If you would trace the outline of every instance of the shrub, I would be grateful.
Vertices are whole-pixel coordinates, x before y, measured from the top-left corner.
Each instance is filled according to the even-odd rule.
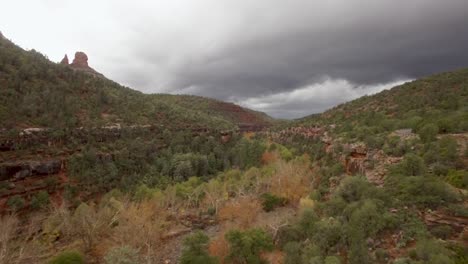
[[[450,170],[447,175],[446,180],[449,183],[454,186],[458,188],[467,189],[468,187],[468,171],[464,170]]]
[[[389,256],[388,252],[385,250],[381,248],[380,248],[375,251],[375,256],[376,260],[380,263],[387,263]]]
[[[328,218],[330,219],[325,219],[320,221],[316,223],[315,228],[315,232],[311,235],[312,241],[319,241],[318,245],[324,256],[333,250],[342,240],[343,229],[343,225],[338,221],[332,218]]]
[[[61,253],[55,257],[50,261],[49,260],[49,264],[81,264],[85,263],[84,260],[84,259],[81,253],[76,251],[66,251]]]
[[[255,264],[264,263],[259,254],[263,251],[271,251],[273,248],[273,241],[270,235],[264,231],[260,229],[249,229],[251,230],[242,231],[234,230],[230,231],[225,235],[226,239],[229,243],[230,247],[230,252],[228,258],[235,263],[250,263]]]
[[[425,168],[423,159],[416,155],[412,154],[407,154],[399,165],[401,172],[402,173],[406,176],[416,176],[424,174]]]
[[[142,201],[151,199],[154,195],[154,191],[146,185],[144,184],[140,184],[136,189],[134,196],[134,200],[138,202],[142,202]]]
[[[218,263],[217,257],[213,257],[208,254],[209,237],[201,231],[198,231],[193,234],[189,236],[185,239],[183,243],[184,247],[180,261],[181,264],[213,264]]]
[[[324,264],[340,264],[341,262],[340,258],[335,256],[327,256],[324,261]]]
[[[418,134],[423,142],[430,142],[435,140],[439,129],[436,124],[426,124],[420,129]]]
[[[345,216],[348,210],[352,211],[349,218],[349,225],[350,233],[358,232],[366,237],[372,236],[374,235],[385,226],[385,214],[382,210],[381,206],[378,206],[375,200],[367,199],[357,205],[353,206],[349,206],[344,213]]]
[[[49,196],[48,192],[44,191],[39,191],[31,200],[31,207],[34,209],[38,209],[46,207],[49,203]]]
[[[9,200],[7,202],[8,207],[12,209],[13,211],[17,211],[23,209],[25,205],[25,201],[21,196],[17,195],[10,197]]]
[[[434,227],[430,230],[431,234],[438,238],[445,239],[449,238],[454,232],[453,228],[451,226],[447,225],[442,225]]]
[[[340,185],[338,189],[336,190],[335,195],[341,198],[348,203],[360,200],[367,194],[371,187],[371,185],[365,178],[356,176],[354,177],[348,177],[343,180]]]
[[[412,241],[416,239],[424,238],[428,236],[427,228],[425,224],[416,214],[403,211],[398,214],[396,218],[395,228],[401,228],[402,232],[402,236],[397,245],[399,247],[405,247],[409,241]]]
[[[449,263],[453,263],[448,256],[451,252],[443,246],[440,242],[433,240],[422,240],[417,243],[415,249],[409,254],[413,257],[418,260],[424,261],[428,263],[438,263],[442,264]],[[436,260],[441,262],[434,261]]]
[[[424,206],[434,207],[445,203],[449,203],[457,201],[459,199],[458,194],[453,191],[446,183],[434,177],[421,177],[408,177],[401,179],[399,186],[400,192],[401,194],[400,199],[406,203],[419,205]]]
[[[450,136],[443,136],[438,142],[439,155],[441,160],[442,161],[446,163],[450,163],[456,160],[458,155],[458,147],[456,139]]]
[[[269,212],[273,210],[277,207],[283,206],[287,203],[287,199],[282,197],[280,197],[270,193],[265,193],[261,195],[263,209],[267,212]]]
[[[141,260],[139,254],[137,250],[127,246],[123,246],[121,247],[117,247],[112,249],[108,252],[104,258],[105,262],[108,264],[137,264],[141,263]]]
[[[450,212],[452,214],[455,216],[467,217],[468,219],[468,208],[465,207],[465,206],[457,204],[452,204],[447,207],[447,208]]]
[[[301,263],[301,257],[302,245],[298,242],[289,242],[283,247],[283,251],[284,251],[286,255],[285,258],[285,264],[294,264]]]

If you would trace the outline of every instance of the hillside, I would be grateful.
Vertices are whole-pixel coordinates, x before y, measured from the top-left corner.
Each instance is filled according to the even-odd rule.
[[[454,133],[468,130],[468,68],[460,70],[438,74],[410,82],[379,93],[371,96],[365,96],[347,103],[339,105],[321,114],[317,114],[299,119],[297,125],[330,124],[336,123],[342,127],[357,124],[364,126],[382,126],[389,129],[410,128],[416,130],[427,122],[436,123],[441,133]]]
[[[234,129],[239,123],[250,122],[265,125],[272,120],[266,116],[234,105],[199,97],[185,97],[158,95],[148,95],[122,86],[97,74],[89,66],[79,68],[79,63],[74,61],[70,66],[51,62],[41,54],[35,51],[25,51],[5,38],[0,38],[0,84],[2,88],[0,92],[0,127],[6,129],[36,127],[96,127],[118,123],[122,125],[163,125],[169,128],[199,127],[204,128],[227,129]],[[79,55],[87,59],[85,53],[76,53]]]
[[[227,120],[239,126],[247,129],[252,128],[256,130],[265,126],[269,126],[276,121],[264,113],[241,107],[235,104],[221,101],[204,97],[188,95],[173,95],[161,94],[155,96],[158,100],[169,103],[172,105],[176,105],[186,109],[191,109],[205,113],[212,116]]]
[[[304,263],[312,254],[315,263],[322,263],[335,254],[341,257],[333,263],[465,263],[468,259],[467,235],[468,229],[467,193],[468,181],[468,69],[463,69],[423,78],[371,96],[366,96],[335,107],[321,114],[315,114],[276,128],[269,133],[270,139],[287,147],[279,150],[286,157],[306,153],[313,164],[311,168],[314,172],[312,192],[309,196],[313,211],[298,218],[296,224],[288,225],[283,250],[287,252],[286,263]],[[306,235],[299,235],[297,230],[312,232]]]

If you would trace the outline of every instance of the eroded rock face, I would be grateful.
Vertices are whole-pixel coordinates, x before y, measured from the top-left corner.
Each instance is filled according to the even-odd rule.
[[[39,175],[46,175],[57,174],[62,170],[63,166],[63,161],[58,159],[54,160],[32,161],[27,161],[9,162],[0,164],[0,181],[9,180],[20,180],[24,179],[28,177]]]
[[[61,60],[60,64],[69,65],[69,60],[67,55],[65,54],[64,58]]]
[[[72,66],[82,68],[89,68],[88,63],[88,59],[87,55],[83,52],[76,52],[75,55],[75,57],[72,63],[71,64]]]

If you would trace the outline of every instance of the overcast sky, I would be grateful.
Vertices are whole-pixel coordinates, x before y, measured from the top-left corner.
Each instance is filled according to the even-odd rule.
[[[93,0],[70,1],[64,0],[0,0],[0,30],[7,37],[26,49],[35,49],[45,54],[53,61],[60,61],[66,52],[72,60],[75,51],[83,51],[88,54],[90,66],[117,82],[147,93],[195,94],[235,102],[277,117],[294,118],[322,111],[344,101],[392,87],[403,82],[434,73],[468,66],[468,0],[286,0],[155,0],[149,1]]]

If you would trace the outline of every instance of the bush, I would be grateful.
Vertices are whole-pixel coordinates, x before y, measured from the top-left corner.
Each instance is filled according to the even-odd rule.
[[[108,264],[137,264],[141,263],[141,260],[138,251],[134,249],[127,246],[124,246],[120,247],[114,248],[109,251],[104,258],[105,262]]]
[[[9,199],[7,202],[8,207],[14,211],[17,211],[23,209],[26,203],[24,199],[20,196],[19,195],[15,195],[10,198]]]
[[[49,264],[81,264],[85,263],[84,260],[84,259],[81,253],[76,251],[66,251],[61,253],[55,257],[50,261],[49,260]]]
[[[442,204],[455,202],[459,199],[458,194],[453,191],[446,183],[434,177],[422,177],[417,176],[413,177],[408,177],[401,179],[400,183],[398,187],[400,194],[400,199],[405,203],[411,204],[415,204],[423,206],[435,207]]]
[[[427,124],[420,129],[418,134],[423,142],[430,142],[435,140],[438,132],[439,130],[438,126],[434,124]]]
[[[31,207],[34,209],[38,209],[46,207],[49,203],[49,196],[48,192],[44,191],[39,191],[31,200]]]
[[[427,228],[425,224],[416,214],[405,211],[400,211],[395,218],[395,222],[393,226],[395,228],[401,229],[402,235],[398,242],[397,247],[405,247],[409,241],[415,241],[413,240],[424,238],[428,236]]]
[[[371,185],[366,179],[362,177],[355,176],[353,177],[348,177],[343,180],[338,188],[335,193],[336,196],[341,198],[348,203],[360,200],[367,195],[370,189],[371,189]]]
[[[273,210],[277,207],[283,206],[286,205],[287,201],[287,199],[282,197],[279,197],[270,193],[265,193],[261,195],[263,209],[267,212],[269,212]]]
[[[448,256],[452,253],[439,242],[434,240],[422,240],[417,243],[414,250],[410,252],[410,256],[416,259],[429,263],[439,263],[437,264],[453,263]]]
[[[198,231],[193,234],[189,236],[185,239],[183,243],[184,247],[180,261],[181,264],[214,264],[219,262],[216,257],[209,256],[208,251],[209,237],[201,231]]]
[[[322,254],[325,255],[332,251],[342,240],[343,229],[343,225],[338,221],[334,219],[330,218],[331,219],[325,219],[320,221],[316,223],[315,228],[315,233],[311,237],[313,241],[317,241]]]
[[[376,260],[380,263],[387,263],[389,256],[388,252],[385,250],[381,248],[380,248],[375,251],[375,256]]]
[[[335,256],[327,256],[324,261],[324,264],[340,264],[341,262],[340,258]]]
[[[430,232],[432,234],[436,237],[438,238],[445,239],[449,238],[454,232],[453,228],[451,226],[447,225],[440,225],[442,226],[437,226],[431,229]]]
[[[294,264],[301,263],[301,257],[302,245],[298,242],[288,242],[283,248],[283,250],[285,253],[286,254],[284,262],[286,264]]]
[[[468,171],[464,170],[450,170],[447,175],[446,180],[447,182],[455,187],[463,189],[467,189],[468,187]]]
[[[406,154],[402,162],[398,165],[402,173],[406,176],[416,176],[421,175],[425,172],[425,167],[423,159],[416,155],[412,154]]]
[[[230,248],[230,252],[228,258],[235,263],[248,263],[255,264],[264,263],[259,254],[263,251],[269,251],[273,250],[273,241],[270,235],[264,231],[260,229],[251,229],[244,231],[233,230],[228,232],[225,236],[226,240],[229,242]]]

